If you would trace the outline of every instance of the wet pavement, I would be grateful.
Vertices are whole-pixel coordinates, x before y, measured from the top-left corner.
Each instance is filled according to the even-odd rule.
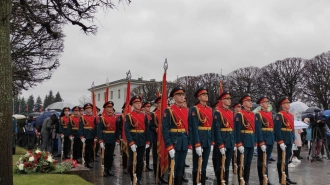
[[[330,185],[330,160],[326,160],[325,158],[323,162],[319,162],[310,163],[307,159],[308,152],[306,148],[303,148],[301,154],[301,156],[305,158],[301,160],[301,163],[293,163],[297,166],[294,168],[289,168],[289,174],[291,179],[295,181],[300,185]],[[122,166],[120,166],[120,157],[119,150],[120,149],[116,148],[115,153],[116,154],[113,168],[111,169],[115,176],[109,177],[101,177],[101,169],[99,160],[93,163],[92,162],[93,167],[90,171],[90,178],[92,182],[97,185],[130,185],[130,179],[129,175],[122,173]],[[257,158],[254,156],[251,168],[250,177],[250,185],[258,185],[258,177],[257,173],[256,162]],[[207,185],[215,185],[216,183],[212,163],[211,156],[210,156],[208,165],[207,170],[207,177],[209,178],[206,182]],[[276,166],[276,162],[272,162],[269,166],[269,178],[271,183],[278,184],[278,178]],[[183,184],[187,185],[193,184],[191,176],[192,170],[192,153],[188,153],[186,163],[191,166],[185,169],[186,176],[189,180],[189,182]],[[142,184],[155,184],[155,180],[153,172],[143,172],[142,177]],[[229,184],[232,185],[238,185],[237,176],[230,171]],[[274,159],[278,158],[277,157],[276,149],[275,148],[272,154]],[[152,167],[152,154],[150,157],[150,167]]]

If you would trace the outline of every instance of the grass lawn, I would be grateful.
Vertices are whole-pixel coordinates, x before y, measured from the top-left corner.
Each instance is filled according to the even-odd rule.
[[[35,185],[33,184],[42,185],[78,185],[76,184],[83,185],[93,185],[76,175],[58,174],[42,174],[22,175],[15,174],[13,175],[14,181],[14,185]],[[24,155],[27,151],[26,149],[18,147],[16,147],[16,155],[13,155],[13,165],[17,162],[21,155]]]

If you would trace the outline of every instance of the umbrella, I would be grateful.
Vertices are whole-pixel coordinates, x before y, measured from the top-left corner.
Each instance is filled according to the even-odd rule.
[[[58,117],[60,116],[60,112],[54,111],[48,111],[50,112],[45,112],[40,116],[38,117],[35,123],[36,126],[38,127],[42,126],[43,121],[47,118],[54,114],[58,116]]]
[[[64,102],[56,102],[52,104],[47,107],[46,110],[53,109],[61,110],[65,107],[70,107],[71,109],[74,105],[70,103]]]
[[[314,113],[316,109],[317,110],[322,110],[320,108],[316,107],[309,107],[306,111],[305,109],[305,113]]]
[[[324,110],[321,114],[327,117],[330,117],[330,110]]]
[[[294,129],[301,129],[308,128],[309,125],[301,121],[294,121]]]
[[[40,116],[42,114],[39,112],[31,112],[33,113],[29,113],[28,116],[28,117],[33,116],[31,117],[36,118]]]
[[[23,115],[18,114],[14,114],[13,117],[15,117],[17,120],[21,119],[25,119],[27,118]]]
[[[305,111],[309,108],[305,103],[301,102],[294,102],[290,104],[290,108],[289,112],[292,114],[294,114],[301,113]]]

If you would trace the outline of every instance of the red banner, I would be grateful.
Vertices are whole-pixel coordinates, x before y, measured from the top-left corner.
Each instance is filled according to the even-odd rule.
[[[125,122],[126,114],[129,113],[131,109],[129,104],[130,100],[130,80],[128,80],[127,87],[126,95],[125,108],[123,114],[123,119],[122,134],[123,150],[128,155],[127,141],[125,131],[125,124],[124,124]]]
[[[223,82],[224,81],[220,80],[219,89],[219,97],[223,92]],[[221,108],[222,106],[222,101],[220,100],[218,104],[218,108]]]
[[[160,117],[161,119],[159,120],[158,127],[157,149],[157,150],[159,157],[160,155],[160,159],[159,163],[161,176],[168,170],[168,164],[169,166],[168,157],[168,152],[165,146],[165,145],[162,132],[162,120],[163,114],[165,110],[167,107],[167,100],[166,81],[166,72],[164,72],[162,86],[161,106]]]
[[[105,103],[109,101],[108,99],[109,95],[109,88],[107,85],[105,95],[105,102],[104,100]],[[102,115],[103,114],[105,114],[106,110],[105,112],[105,108],[104,107]]]

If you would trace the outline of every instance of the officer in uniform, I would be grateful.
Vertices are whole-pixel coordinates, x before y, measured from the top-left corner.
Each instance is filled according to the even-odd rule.
[[[191,110],[189,114],[189,132],[192,139],[193,149],[193,184],[196,185],[197,181],[196,182],[198,167],[198,161],[199,157],[202,157],[201,177],[200,179],[202,185],[205,185],[206,175],[206,168],[208,163],[208,159],[210,154],[213,150],[214,140],[214,136],[212,126],[212,121],[213,113],[211,107],[207,106],[208,98],[208,90],[204,87],[200,87],[195,93],[194,95],[199,101]]]
[[[237,102],[232,105],[233,111],[233,113],[234,117],[235,117],[237,113],[241,111],[241,104],[238,102]],[[237,168],[237,163],[235,164],[235,160],[234,161],[235,156],[233,156],[232,159],[232,168],[234,173],[234,171],[235,165],[236,165]],[[234,149],[236,150],[237,148],[236,147],[236,143]],[[236,160],[237,158],[237,152],[236,154]]]
[[[93,143],[97,141],[96,131],[97,125],[96,118],[93,114],[92,109],[93,105],[90,103],[88,103],[84,105],[84,109],[86,112],[86,114],[81,116],[78,132],[82,143],[85,143],[85,156],[81,156],[85,158],[85,166],[89,168],[92,168],[91,164],[90,166],[90,161],[93,155]]]
[[[289,97],[283,97],[279,102],[279,106],[281,107],[282,111],[278,112],[275,118],[274,125],[274,132],[277,143],[278,158],[277,165],[279,180],[281,182],[282,173],[281,170],[282,155],[282,151],[286,151],[285,160],[285,168],[286,180],[286,184],[296,184],[296,182],[293,182],[289,177],[288,169],[288,165],[292,150],[292,145],[294,141],[294,122],[293,115],[288,112],[290,108],[290,102],[288,98]]]
[[[235,119],[235,129],[234,129],[236,141],[236,145],[238,149],[238,155],[236,156],[240,156],[240,154],[244,154],[244,170],[243,177],[246,185],[249,185],[250,168],[253,156],[254,148],[255,143],[256,145],[255,130],[255,118],[254,114],[251,110],[252,106],[252,102],[250,94],[246,94],[240,99],[240,103],[243,105],[244,109],[241,110],[241,112],[236,114]],[[261,150],[265,152],[266,148],[266,147],[263,141],[258,144],[261,148]],[[239,175],[240,173],[240,157],[237,157],[238,170],[237,171]],[[238,181],[240,181],[239,176],[238,174]]]
[[[129,172],[131,177],[131,181],[133,181],[133,175],[132,171],[133,167],[133,152],[136,152],[137,155],[136,160],[136,165],[137,185],[141,185],[141,179],[143,168],[143,158],[145,151],[145,149],[150,147],[149,136],[149,129],[148,125],[144,122],[144,114],[140,112],[141,106],[141,97],[139,96],[133,96],[130,101],[130,105],[133,107],[133,111],[130,113],[126,115],[125,124],[125,132],[127,140],[128,145],[130,146],[129,151]]]
[[[100,117],[100,121],[97,128],[97,133],[100,145],[101,148],[104,149],[104,170],[105,172],[104,177],[108,176],[113,176],[113,173],[111,173],[111,169],[113,162],[114,158],[113,153],[114,155],[115,146],[119,144],[120,128],[117,121],[116,122],[116,117],[114,114],[114,107],[113,109],[114,103],[111,101],[107,101],[109,102],[104,103],[103,108],[107,111]]]
[[[233,151],[236,150],[234,136],[234,121],[233,112],[229,108],[231,104],[231,97],[229,91],[225,91],[219,96],[218,100],[221,101],[222,107],[219,107],[214,113],[213,119],[214,135],[216,143],[217,149],[217,159],[216,172],[217,184],[220,185],[223,179],[220,175],[221,170],[224,170],[224,179],[226,184],[229,184],[229,170],[230,162],[233,156]],[[221,169],[222,163],[221,159],[224,154],[226,156],[225,165],[224,163],[225,169]]]
[[[257,140],[260,144],[263,140],[266,146],[266,160],[267,158],[266,165],[266,173],[268,177],[268,165],[269,159],[273,149],[274,141],[274,131],[273,133],[274,125],[273,120],[272,113],[268,111],[268,107],[269,103],[268,98],[264,95],[258,99],[257,104],[259,104],[261,108],[259,112],[255,114],[255,127]],[[257,167],[260,185],[264,184],[263,183],[262,165],[263,159],[263,153],[260,146],[258,146],[258,154]],[[268,179],[268,185],[272,185],[271,184]]]
[[[70,118],[70,122],[68,125],[68,127],[70,135],[69,137],[72,143],[72,141],[74,142],[73,145],[73,159],[78,161],[80,163],[81,161],[79,160],[81,156],[81,143],[78,132],[79,125],[80,119],[79,107],[78,106],[74,106],[72,109],[74,116],[71,116]]]
[[[149,101],[145,101],[147,102],[144,102],[141,109],[144,108],[145,117],[144,121],[145,120],[146,125],[150,128],[150,124],[153,122],[155,122],[155,117],[154,113],[150,111],[151,106],[151,102]],[[146,149],[145,160],[146,158],[146,171],[152,171],[154,170],[149,167],[150,161],[150,151],[152,146],[153,148],[153,144],[151,143],[150,142],[150,147]],[[153,140],[151,132],[149,130],[149,140],[151,141]],[[156,144],[155,148],[157,146]],[[156,169],[155,167],[154,169]]]
[[[184,171],[185,159],[187,154],[188,148],[188,109],[182,106],[184,102],[185,92],[184,88],[180,87],[176,87],[171,90],[170,96],[174,99],[175,103],[171,106],[165,109],[163,114],[162,129],[164,141],[166,147],[169,152],[170,157],[175,160],[175,165],[174,172],[175,178],[174,185],[182,185],[183,169]]]
[[[69,107],[64,107],[61,114],[59,127],[59,131],[62,141],[64,138],[63,148],[63,150],[62,148],[64,154],[63,155],[64,158],[69,158],[69,150],[70,140],[69,138],[70,134],[70,130],[68,128],[68,124],[69,126],[70,119],[69,115],[70,109]]]
[[[154,110],[153,117],[151,116],[150,115],[151,119],[149,126],[150,132],[150,139],[153,147],[152,148],[153,163],[154,175],[156,179],[157,167],[157,161],[158,157],[157,148],[158,131],[158,123],[159,123],[162,116],[161,109],[161,96],[159,96],[155,101],[154,103],[156,104],[156,109]],[[158,174],[159,180],[161,183],[168,184],[168,183],[169,182],[164,179],[164,175],[162,176],[160,176],[161,172],[161,169],[159,165]]]

